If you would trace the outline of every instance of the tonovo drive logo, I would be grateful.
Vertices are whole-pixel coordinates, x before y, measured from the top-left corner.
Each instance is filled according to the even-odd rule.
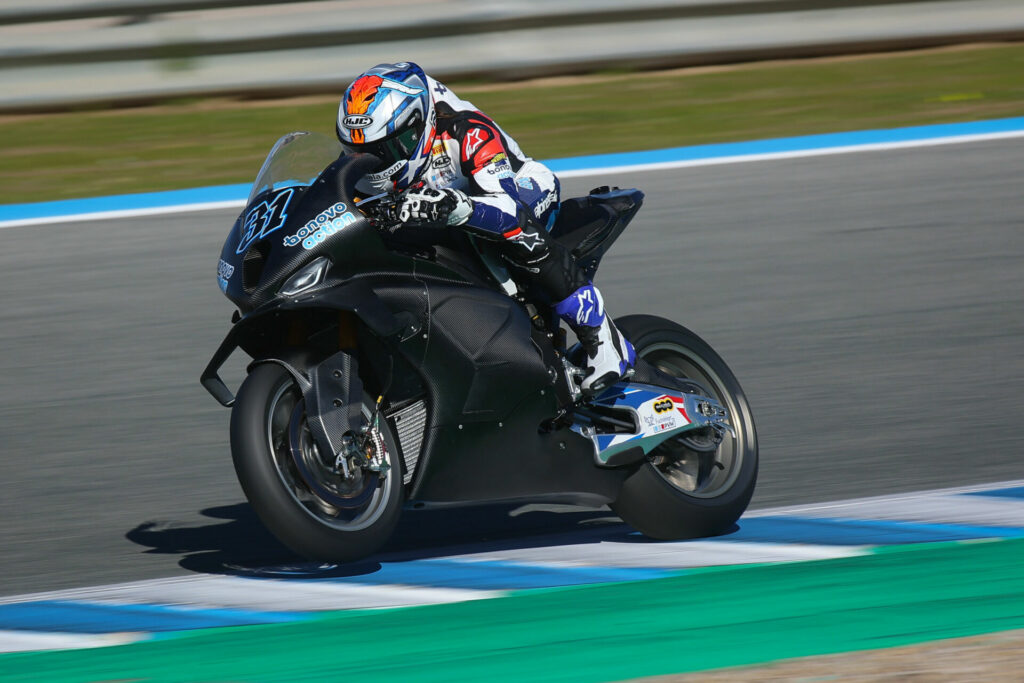
[[[343,123],[347,128],[356,129],[360,129],[369,126],[372,122],[372,118],[368,116],[358,115],[349,115],[344,118]]]

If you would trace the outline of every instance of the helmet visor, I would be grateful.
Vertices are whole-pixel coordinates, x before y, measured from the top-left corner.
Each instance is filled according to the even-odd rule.
[[[417,112],[402,128],[377,141],[358,144],[347,142],[342,142],[342,146],[348,153],[368,153],[381,159],[381,165],[378,171],[388,168],[396,162],[408,160],[413,156],[424,130],[424,123],[422,117]]]

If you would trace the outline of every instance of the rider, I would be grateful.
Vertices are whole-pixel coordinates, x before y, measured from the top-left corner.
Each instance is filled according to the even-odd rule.
[[[368,152],[382,160],[382,167],[364,178],[361,190],[375,193],[399,191],[396,208],[400,221],[409,226],[455,226],[495,244],[501,257],[511,265],[517,280],[534,286],[553,302],[555,311],[568,323],[580,341],[588,360],[581,390],[591,394],[620,379],[636,363],[633,346],[621,336],[604,309],[601,293],[582,273],[569,252],[548,235],[559,208],[559,181],[549,169],[524,154],[516,143],[495,122],[409,61],[393,64],[380,64],[363,73],[348,87],[340,104],[336,128],[339,140],[347,152]]]

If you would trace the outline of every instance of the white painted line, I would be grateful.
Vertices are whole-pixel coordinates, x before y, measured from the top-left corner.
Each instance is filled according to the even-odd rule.
[[[731,156],[727,156],[631,165],[612,166],[601,168],[560,171],[556,174],[561,178],[583,177],[616,173],[646,172],[706,166],[835,155],[865,152],[883,151],[980,142],[1024,137],[1024,130],[992,133],[964,135],[951,137],[856,145]]]
[[[26,631],[0,630],[0,653],[28,652],[32,651],[95,648],[127,644],[147,640],[150,636],[145,633],[80,634],[70,633],[57,633]]]
[[[0,598],[0,604],[46,601],[69,601],[111,604],[148,604],[201,609],[226,608],[278,612],[310,612],[330,610],[371,609],[447,603],[496,597],[505,594],[501,591],[402,585],[382,585],[320,581],[304,581],[199,575],[57,591]]]
[[[0,229],[29,226],[38,226],[64,223],[98,221],[193,212],[198,212],[234,208],[243,208],[247,200],[231,200],[233,201],[212,202],[137,209],[108,211],[14,220],[0,222]]]
[[[560,567],[651,568],[670,570],[717,566],[734,566],[746,564],[796,562],[844,558],[862,555],[870,552],[863,546],[832,546],[786,543],[746,542],[708,539],[673,542],[608,542],[555,546],[544,546],[452,556],[447,559],[505,562],[513,562],[531,566]]]
[[[827,502],[780,507],[745,512],[744,517],[786,516],[807,514],[841,509],[859,505],[872,504],[887,504],[895,509],[906,502],[911,502],[931,497],[981,492],[1009,488],[1024,487],[1024,479],[973,485],[898,494],[891,494]]]

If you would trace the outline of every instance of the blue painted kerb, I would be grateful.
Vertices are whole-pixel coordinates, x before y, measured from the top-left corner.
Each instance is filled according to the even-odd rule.
[[[1024,131],[1024,117],[983,121],[930,125],[890,129],[835,133],[752,141],[702,145],[646,151],[585,156],[543,161],[552,171],[559,172],[756,155],[915,141],[974,135]],[[0,222],[87,214],[118,210],[150,209],[219,202],[245,200],[250,188],[250,184],[237,184],[193,189],[24,204],[0,205]]]

